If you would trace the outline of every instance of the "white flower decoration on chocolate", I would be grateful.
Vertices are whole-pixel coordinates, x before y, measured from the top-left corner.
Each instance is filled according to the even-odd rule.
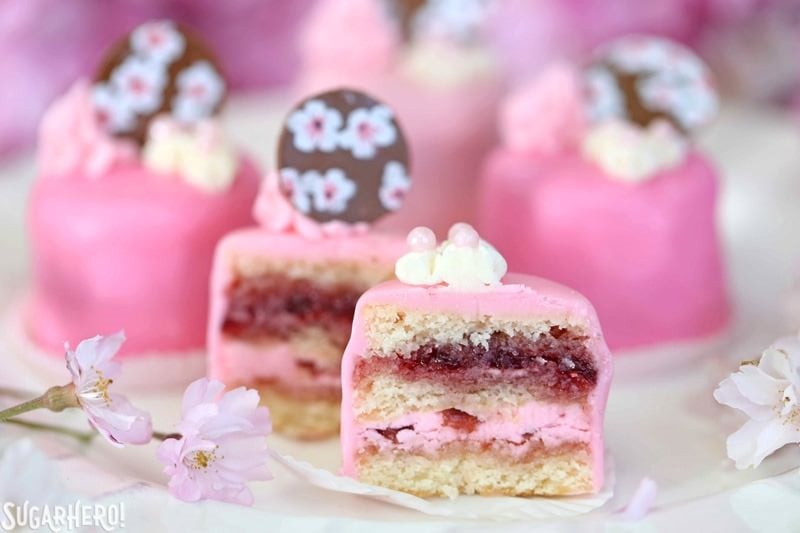
[[[225,91],[225,83],[213,66],[208,61],[198,61],[178,74],[176,80],[178,91],[173,102],[173,115],[179,120],[190,123],[210,116],[220,101]]]
[[[128,101],[119,97],[116,93],[115,89],[105,84],[98,84],[92,88],[91,94],[92,104],[98,124],[102,130],[111,133],[119,133],[131,131],[135,125],[136,120],[134,112],[129,105]]]
[[[657,120],[645,128],[620,120],[610,120],[590,128],[583,141],[582,149],[584,157],[601,167],[606,174],[613,178],[632,183],[639,182],[678,165],[684,161],[688,152],[688,142],[669,122]]]
[[[392,123],[393,113],[391,109],[383,105],[377,105],[370,108],[359,108],[354,110],[348,115],[346,128],[339,134],[339,144],[344,148],[351,151],[354,157],[360,159],[369,159],[374,157],[378,148],[388,146],[394,143],[397,138],[397,132]]]
[[[355,195],[357,188],[355,182],[349,179],[341,169],[328,169],[322,176],[315,171],[310,171],[301,179],[308,184],[312,194],[314,209],[318,211],[336,213],[340,213],[346,210],[349,200]]]
[[[614,41],[602,49],[603,63],[594,66],[588,71],[590,87],[602,89],[589,100],[589,115],[594,120],[625,117],[625,109],[611,102],[607,80],[597,75],[598,71],[605,71],[607,75],[613,76],[608,69],[614,69],[620,72],[637,75],[635,90],[643,106],[650,110],[668,114],[684,131],[691,131],[703,125],[716,115],[718,108],[718,98],[712,83],[710,71],[691,50],[680,44],[662,38],[642,36],[629,36]],[[622,89],[615,84],[611,89],[619,99],[623,98]]]
[[[590,122],[597,123],[625,115],[623,99],[617,87],[616,81],[610,71],[597,67],[591,67],[585,72],[586,90],[587,114]]]
[[[402,206],[411,187],[411,180],[406,171],[405,167],[401,163],[394,161],[390,161],[384,168],[381,185],[379,192],[379,198],[382,206],[387,210],[394,211],[398,209]]]
[[[477,232],[468,224],[459,223],[452,226],[448,234],[448,239],[437,247],[434,232],[427,227],[417,227],[408,234],[407,242],[412,251],[398,259],[395,266],[395,273],[398,279],[404,283],[412,285],[432,285],[444,283],[456,289],[473,290],[500,284],[507,270],[506,262],[496,249],[480,238]]]
[[[127,59],[115,69],[111,76],[111,82],[116,89],[116,93],[133,112],[140,114],[146,114],[156,111],[162,104],[162,94],[167,81],[167,73],[164,65],[133,56]]]
[[[764,351],[759,361],[741,364],[739,371],[722,381],[714,392],[714,398],[720,403],[744,412],[750,419],[727,439],[727,453],[739,469],[758,466],[766,457],[787,444],[800,442],[800,337],[792,336],[780,339]]]
[[[167,64],[177,59],[183,54],[185,47],[185,40],[183,36],[171,21],[152,21],[143,24],[133,31],[130,39],[131,49],[137,54],[157,62]]]
[[[412,32],[415,37],[461,41],[467,41],[474,40],[479,34],[482,26],[486,20],[490,2],[486,0],[429,0],[415,13],[412,25]]]
[[[311,200],[309,194],[310,190],[309,183],[321,178],[318,172],[312,171],[307,172],[301,175],[296,169],[287,167],[280,170],[280,188],[287,193],[293,206],[300,212],[305,214],[309,212],[311,208]]]
[[[304,107],[291,114],[287,120],[286,127],[293,133],[293,143],[296,149],[308,153],[318,150],[325,152],[331,152],[335,151],[339,142],[338,133],[342,125],[342,116],[336,109],[330,108],[323,102],[319,100],[309,100]]]

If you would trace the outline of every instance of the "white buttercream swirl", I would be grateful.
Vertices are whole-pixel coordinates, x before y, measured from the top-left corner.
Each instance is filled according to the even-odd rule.
[[[183,127],[166,117],[160,117],[153,122],[145,145],[142,152],[142,160],[144,165],[155,172],[180,176],[186,182],[209,193],[220,193],[226,191],[234,182],[238,168],[238,158],[233,150],[223,139],[217,124],[209,121],[201,123],[192,128]]]
[[[688,150],[687,140],[666,121],[655,121],[645,128],[620,120],[610,120],[590,128],[583,140],[582,149],[584,157],[601,167],[610,177],[626,182],[633,183],[641,182],[665,170],[675,167],[684,161]]]
[[[440,88],[451,88],[491,77],[496,69],[496,61],[493,55],[487,48],[475,45],[471,46],[460,46],[446,41],[434,40],[422,40],[417,42],[410,44],[402,57],[400,68],[405,75],[414,80],[431,87]]]
[[[489,243],[479,238],[471,227],[462,224],[451,229],[451,238],[434,248],[413,250],[399,258],[395,266],[395,275],[402,282],[411,285],[434,285],[442,283],[457,289],[471,290],[498,285],[507,271],[507,263],[500,253]],[[461,226],[460,231],[474,232],[474,242],[466,244],[463,240],[452,235],[458,226]]]

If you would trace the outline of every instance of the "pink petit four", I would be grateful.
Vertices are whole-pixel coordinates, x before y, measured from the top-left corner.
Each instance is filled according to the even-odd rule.
[[[364,93],[342,89],[312,96],[299,103],[286,119],[278,146],[278,170],[266,177],[254,211],[262,227],[239,230],[225,237],[218,246],[213,269],[210,319],[208,325],[209,373],[232,387],[240,385],[257,388],[270,410],[276,431],[296,438],[311,439],[336,435],[339,425],[341,355],[349,337],[356,300],[368,288],[393,277],[394,262],[406,246],[403,237],[377,233],[368,226],[382,216],[400,208],[411,185],[408,173],[408,147],[393,110]]]
[[[610,43],[582,74],[566,65],[554,65],[531,83],[510,96],[500,116],[504,146],[495,150],[484,165],[480,195],[480,227],[506,257],[512,270],[543,276],[576,288],[593,302],[601,319],[609,347],[619,349],[702,338],[717,334],[728,322],[730,310],[716,220],[718,177],[713,165],[692,145],[688,135],[713,117],[718,106],[706,67],[684,47],[655,37],[629,37]]]
[[[342,429],[343,473],[364,482],[424,496],[455,496],[459,494],[510,495],[570,495],[598,492],[604,484],[603,418],[612,372],[611,358],[592,305],[576,291],[537,277],[506,273],[504,258],[466,224],[453,227],[448,240],[437,247],[415,246],[422,234],[408,237],[411,250],[396,263],[397,280],[370,289],[358,300],[351,338],[342,362]]]
[[[111,50],[93,82],[79,82],[49,110],[41,125],[39,151],[39,175],[31,193],[28,216],[32,258],[32,286],[23,317],[27,334],[41,349],[63,360],[63,344],[124,328],[129,339],[119,356],[123,359],[188,359],[203,349],[208,301],[207,283],[214,247],[220,236],[253,220],[248,209],[256,195],[260,178],[254,165],[227,144],[215,118],[224,97],[225,84],[212,54],[191,31],[167,21],[149,22],[132,31]],[[164,378],[185,382],[195,376],[178,374]]]
[[[417,224],[423,223],[443,232],[457,220],[473,220],[476,214],[475,191],[482,159],[495,142],[494,116],[501,91],[499,68],[482,35],[489,16],[487,3],[480,0],[467,0],[458,3],[429,1],[415,2],[368,0],[321,0],[311,14],[301,41],[303,64],[297,85],[299,95],[344,85],[367,89],[396,110],[408,132],[414,158],[412,162],[417,183],[410,193],[408,207],[385,218],[377,227],[407,231]]]

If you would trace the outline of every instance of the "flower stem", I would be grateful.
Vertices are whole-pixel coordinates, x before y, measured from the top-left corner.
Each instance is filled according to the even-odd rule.
[[[152,437],[157,440],[164,441],[170,439],[178,439],[182,438],[182,435],[178,433],[164,433],[156,431],[153,431]]]
[[[74,438],[80,442],[88,444],[95,436],[97,432],[84,432],[60,426],[17,419],[10,419],[3,422],[31,429],[36,430],[48,431],[62,434]]]
[[[38,409],[45,408],[55,412],[60,412],[67,408],[76,407],[80,407],[73,383],[62,386],[54,386],[47,390],[43,395],[15,406],[0,411],[0,423],[22,414]]]
[[[0,411],[0,422],[4,422],[14,417],[24,413],[45,407],[45,394],[39,397],[10,408]]]

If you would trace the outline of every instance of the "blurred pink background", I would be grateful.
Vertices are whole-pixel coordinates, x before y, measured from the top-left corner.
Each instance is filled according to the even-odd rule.
[[[297,68],[296,34],[313,0],[22,0],[0,1],[0,143],[0,156],[32,146],[38,120],[46,105],[81,75],[90,75],[107,45],[140,22],[152,18],[172,18],[195,26],[208,40],[221,57],[234,91],[264,90],[289,84]],[[499,4],[498,15],[491,24],[491,38],[502,55],[510,79],[523,79],[554,58],[579,58],[596,45],[612,37],[631,32],[645,32],[666,35],[694,46],[709,60],[727,92],[752,99],[800,105],[798,88],[800,61],[800,0],[493,0]]]

